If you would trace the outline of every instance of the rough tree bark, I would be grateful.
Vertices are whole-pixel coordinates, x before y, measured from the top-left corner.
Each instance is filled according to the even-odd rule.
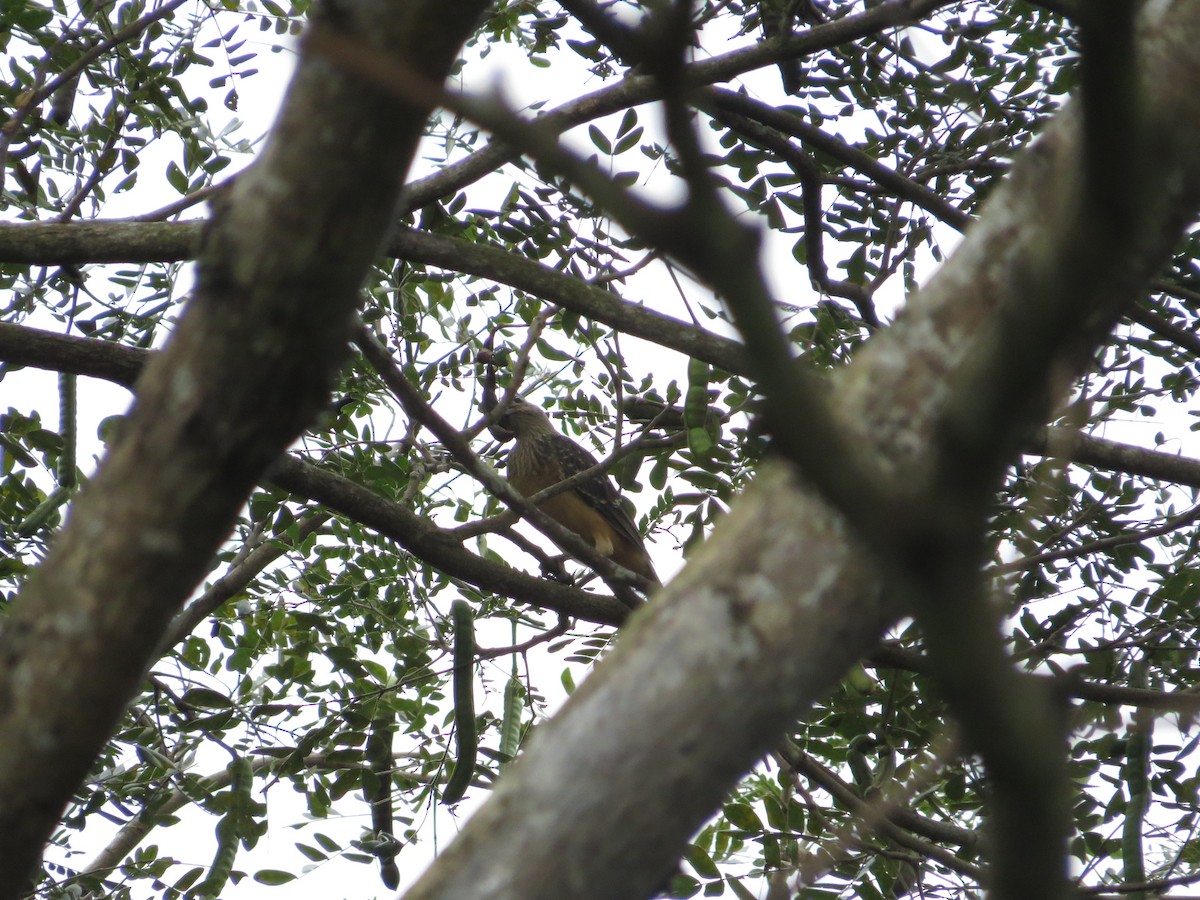
[[[780,740],[799,714],[877,640],[901,609],[876,575],[882,568],[820,497],[779,469],[765,471],[679,577],[626,628],[617,647],[555,719],[543,726],[458,838],[407,896],[411,900],[445,900],[469,896],[521,899],[647,897],[684,845],[739,777]],[[974,467],[984,489],[1042,408],[1047,382],[1064,387],[1062,366],[1077,366],[1125,302],[1131,301],[1169,252],[1196,210],[1200,189],[1200,52],[1200,6],[1185,1],[1148,5],[1139,45],[1144,95],[1137,109],[1121,109],[1112,124],[1136,131],[1141,156],[1125,163],[1147,174],[1136,193],[1137,219],[1094,224],[1083,214],[1103,201],[1094,188],[1131,172],[1109,171],[1090,184],[1080,184],[1086,159],[1105,155],[1084,143],[1078,109],[1065,110],[1017,164],[959,250],[893,326],[875,337],[832,385],[832,405],[848,434],[868,447],[899,481],[927,486],[924,500],[937,509],[935,462],[964,441],[962,431],[999,432],[1002,442],[965,441],[974,456],[949,462],[956,478],[968,480]],[[1055,896],[1065,888],[1065,835],[1052,833],[1051,846],[1034,849],[1045,862],[1026,875],[1017,864],[994,876],[1002,897]],[[1037,352],[1006,353],[1023,328],[1038,338]],[[1019,759],[1014,770],[1056,772],[1057,760]],[[991,385],[1028,385],[1027,396],[1011,397]],[[996,722],[1006,727],[1022,710],[996,710]],[[1039,798],[1009,797],[1009,808]],[[951,442],[944,428],[949,422],[960,432]],[[1018,849],[1021,835],[1003,836]]]
[[[400,103],[318,59],[305,57],[296,73],[281,115],[259,160],[222,201],[201,245],[197,291],[166,350],[143,372],[127,432],[75,505],[66,529],[14,604],[0,641],[0,898],[15,896],[71,797],[141,681],[153,651],[215,552],[262,472],[318,413],[345,356],[360,284],[393,218],[403,179],[430,110]],[[382,53],[397,54],[434,80],[444,79],[485,5],[481,0],[419,0],[399,5],[382,0],[338,4],[336,18],[324,24]]]
[[[308,152],[294,186],[266,162],[238,188],[208,256],[209,273],[171,351],[143,377],[135,427],[76,510],[48,565],[23,595],[0,645],[0,795],[21,802],[0,814],[5,863],[28,863],[140,678],[146,656],[227,528],[251,482],[305,420],[299,411],[277,416],[302,383],[310,410],[324,383],[304,374],[317,359],[334,364],[356,283],[385,218],[378,159],[398,161],[400,140],[384,148],[341,116],[363,102],[378,123],[414,122],[358,86],[352,100],[322,93],[319,118],[299,113],[298,133],[271,143],[266,159]],[[876,574],[877,562],[830,507],[781,468],[768,468],[677,581],[628,628],[617,649],[502,779],[495,794],[416,888],[411,897],[644,897],[726,791],[902,610]],[[877,336],[831,387],[842,427],[904,476],[925,483],[928,462],[946,448],[939,428],[951,411],[977,401],[975,414],[1015,436],[1032,423],[1029,409],[996,396],[962,397],[954,389],[960,382],[1045,380],[1045,363],[1008,372],[994,342],[1039,314],[1066,308],[1038,267],[1076,221],[1069,189],[1085,151],[1073,116],[1066,113],[1019,163],[955,257],[891,328]],[[1195,210],[1200,181],[1200,8],[1188,0],[1152,4],[1142,44],[1146,86],[1142,170],[1154,174],[1139,198],[1145,225],[1136,241],[1100,239],[1087,258],[1050,255],[1051,282],[1094,297],[1100,320],[1108,320],[1152,273]],[[422,2],[403,13],[467,21]],[[1079,327],[1053,337],[1055,345],[1083,344]],[[246,228],[255,236],[254,255],[236,252]],[[996,446],[995,457],[969,460],[990,471],[1007,448]],[[992,371],[970,371],[977,357],[993,361]],[[285,332],[257,315],[282,316]],[[246,397],[251,376],[265,394]],[[329,160],[328,180],[311,166]]]

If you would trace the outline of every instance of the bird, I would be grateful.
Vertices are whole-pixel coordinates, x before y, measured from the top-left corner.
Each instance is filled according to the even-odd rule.
[[[656,585],[661,584],[637,527],[622,502],[621,494],[604,472],[596,472],[578,483],[538,503],[538,508],[558,523],[581,537],[601,554]],[[507,458],[508,481],[521,495],[528,497],[599,464],[593,454],[555,429],[544,410],[523,398],[515,397],[491,430],[496,437],[516,438]]]

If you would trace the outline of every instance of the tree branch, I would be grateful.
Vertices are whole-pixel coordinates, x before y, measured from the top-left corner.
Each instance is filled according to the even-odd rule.
[[[342,360],[360,286],[393,215],[400,187],[430,109],[398,102],[315,59],[302,59],[279,119],[255,166],[235,182],[205,235],[195,293],[166,349],[144,370],[126,432],[75,502],[69,522],[11,607],[0,641],[0,838],[6,851],[0,874],[0,899],[16,896],[64,808],[141,683],[153,652],[229,531],[257,478],[321,409]],[[366,45],[403,56],[431,79],[445,78],[482,6],[480,0],[417,0],[400,8],[383,0],[366,0],[339,10],[338,26]]]
[[[406,229],[391,236],[385,252],[402,259],[487,278],[528,292],[621,331],[670,348],[733,373],[746,373],[745,351],[738,342],[711,333],[638,304],[626,302],[611,290],[599,287],[503,248]],[[51,265],[122,262],[126,263],[171,262],[194,258],[202,226],[202,222],[158,223],[97,220],[66,225],[40,223],[0,224],[0,258],[12,262]],[[10,352],[21,353],[15,345]]]
[[[629,609],[614,598],[595,595],[545,579],[537,578],[506,565],[482,558],[464,548],[454,536],[413,513],[404,506],[351,481],[289,456],[282,456],[268,469],[267,478],[273,483],[299,496],[310,499],[365,525],[390,538],[431,566],[480,589],[565,615],[604,625],[620,626],[628,617]]]
[[[498,900],[648,894],[688,837],[711,813],[731,783],[777,742],[795,718],[898,614],[898,605],[870,574],[877,566],[823,502],[768,465],[684,570],[645,610],[632,618],[619,644],[497,783],[496,790],[408,897],[422,900],[462,896],[486,884]],[[1009,182],[997,189],[949,263],[890,327],[877,335],[829,380],[828,392],[841,426],[902,483],[923,485],[913,501],[933,509],[931,456],[943,447],[948,408],[963,398],[957,378],[1004,316],[1017,328],[1061,299],[1037,292],[1038,311],[1029,310],[1018,272],[1063,223],[1047,210],[1047,202],[1076,169],[1082,151],[1068,113],[1054,122],[1036,148],[1017,159]],[[1166,7],[1141,39],[1152,42],[1145,83],[1159,88],[1148,111],[1151,181],[1142,193],[1151,217],[1132,247],[1102,248],[1110,264],[1128,268],[1102,275],[1095,302],[1107,311],[1133,296],[1194,216],[1200,189],[1200,96],[1191,88],[1200,78],[1192,48],[1200,42],[1200,9],[1188,1]],[[977,720],[972,740],[989,748],[989,771],[1010,807],[1001,811],[1006,848],[992,859],[1006,870],[998,895],[1027,898],[1059,896],[1066,885],[1059,800],[1064,791],[1058,723],[1045,723],[1046,705],[1035,700],[1034,715],[1007,734],[1027,735],[1031,727],[1049,724],[1030,757],[1006,760]],[[973,478],[983,494],[1016,448],[1001,441],[964,459],[963,465],[988,462]],[[1029,427],[1024,397],[1005,402],[982,393],[985,416],[1001,411],[1008,429]],[[1047,791],[1037,822],[1022,841],[1013,837],[1017,808],[1028,810],[1033,785]],[[1095,274],[1065,269],[1061,276],[1098,284]],[[963,712],[965,686],[955,672],[956,709]],[[1004,699],[1004,725],[1021,713]],[[991,690],[975,699],[994,704]],[[952,584],[936,585],[943,600]],[[1034,850],[1028,862],[1014,851]]]
[[[1048,691],[1062,696],[1109,705],[1123,705],[1193,716],[1200,712],[1200,695],[1180,692],[1169,692],[1104,684],[1084,680],[1072,673],[1065,676],[1034,676],[1045,679]],[[869,664],[877,668],[884,667],[925,674],[933,674],[933,666],[925,655],[885,641],[868,655]]]
[[[1193,523],[1200,518],[1200,504],[1165,520],[1160,525],[1136,529],[1088,542],[1079,546],[1037,553],[1012,562],[998,565],[989,570],[992,574],[1001,575],[1031,569],[1054,561],[1075,559],[1122,546],[1138,543],[1170,533]]]
[[[197,790],[206,790],[210,793],[229,788],[231,777],[229,770],[222,768],[200,778],[203,786],[185,791],[176,788],[157,798],[153,798],[127,822],[123,825],[105,847],[74,875],[62,884],[63,888],[76,881],[91,877],[103,878],[117,867],[150,833],[164,818],[194,802]],[[303,759],[304,769],[315,771],[327,770],[358,769],[363,765],[361,760],[348,758],[345,749],[339,749],[332,758],[325,754],[310,754]],[[281,770],[284,760],[272,756],[252,759],[252,771],[256,776],[270,774]],[[429,777],[420,772],[400,771],[403,778],[419,783],[428,781]],[[396,758],[403,758],[403,754],[398,754]]]
[[[640,590],[647,591],[652,587],[649,582],[602,555],[581,537],[553,520],[530,501],[521,495],[476,455],[465,438],[430,407],[404,376],[389,353],[360,322],[355,337],[355,343],[397,398],[409,416],[433,433],[465,470],[492,494],[567,552],[598,572],[616,595],[630,608],[640,605],[641,599],[629,591],[628,583],[636,584]]]
[[[188,637],[204,620],[226,602],[246,588],[266,567],[287,553],[291,548],[277,538],[257,547],[219,578],[202,594],[194,600],[178,615],[152,657],[160,658],[171,648]],[[329,518],[329,513],[318,512],[307,515],[299,524],[296,543],[302,543],[308,536],[316,533]]]
[[[726,81],[759,68],[775,64],[781,60],[795,58],[919,20],[944,6],[951,5],[952,0],[890,0],[863,12],[846,16],[827,24],[810,28],[791,36],[759,43],[687,65],[684,74],[687,84],[694,87]],[[536,121],[549,133],[562,133],[577,125],[632,107],[661,99],[661,90],[655,79],[644,75],[631,74],[619,82],[564,104],[538,116]],[[518,146],[498,139],[482,149],[434,174],[412,182],[405,193],[405,209],[414,210],[458,191],[519,156]]]
[[[713,114],[714,118],[752,143],[771,150],[792,167],[793,171],[800,177],[803,197],[805,257],[811,280],[818,290],[827,295],[849,299],[858,310],[863,323],[873,329],[880,325],[869,287],[852,282],[831,280],[824,257],[824,214],[821,202],[821,192],[825,180],[815,161],[806,153],[793,145],[779,133],[736,113],[718,111]]]
[[[857,828],[880,833],[900,845],[978,882],[983,881],[983,873],[979,867],[916,835],[936,841],[947,841],[969,848],[978,845],[979,835],[972,831],[921,817],[904,807],[903,800],[880,797],[869,800],[863,798],[849,785],[798,747],[788,741],[779,752],[782,759],[798,773],[813,781],[828,792],[857,819]]]
[[[701,93],[701,108],[730,112],[761,123],[783,134],[795,137],[868,177],[895,196],[910,202],[961,232],[970,223],[971,217],[925,186],[898,173],[856,147],[805,122],[798,115],[724,88],[709,88]]]
[[[345,478],[283,454],[268,470],[265,479],[298,496],[323,504],[339,514],[377,530],[451,577],[458,578],[480,589],[597,624],[621,625],[629,610],[613,600],[528,575],[503,564],[481,558],[460,545],[464,535],[442,529],[403,506]],[[107,379],[132,388],[144,364],[156,353],[100,341],[52,334],[36,329],[0,322],[0,360]]]
[[[99,378],[132,388],[143,366],[155,353],[104,341],[59,335],[19,325],[0,323],[0,359],[12,365],[27,366]],[[1039,428],[1025,443],[1026,453],[1063,459],[1071,463],[1200,488],[1200,460],[1090,436],[1068,427]],[[521,602],[553,610],[568,608],[579,618],[601,624],[619,624],[608,610],[590,609],[583,593],[570,602],[565,595],[545,593],[546,582],[533,579],[518,586],[505,580],[506,588],[500,588],[499,572],[487,572],[485,582],[475,581],[479,557],[463,549],[461,554],[443,555],[439,567],[446,573]],[[358,505],[360,499],[371,508],[377,502],[389,502],[344,478],[309,466],[331,481],[322,488],[326,495],[339,497],[333,508],[346,517],[367,524]],[[410,514],[389,520],[387,535],[410,549],[425,543],[425,532],[436,527],[432,522]],[[444,533],[458,542],[482,529],[481,525],[471,524]],[[319,499],[297,486],[280,484],[297,495],[312,500]],[[521,259],[520,266],[537,265]],[[736,366],[732,372],[746,374]],[[483,560],[484,567],[496,564]],[[659,409],[646,414],[659,415]]]

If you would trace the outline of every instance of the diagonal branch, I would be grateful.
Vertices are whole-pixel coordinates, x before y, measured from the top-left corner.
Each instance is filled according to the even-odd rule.
[[[521,495],[476,455],[465,438],[430,407],[406,378],[387,351],[361,322],[355,336],[355,343],[395,395],[411,418],[430,430],[464,468],[491,493],[565,550],[597,571],[613,591],[627,606],[634,607],[643,602],[626,587],[630,582],[645,592],[651,587],[650,583],[601,554],[578,535],[554,521],[529,500]]]
[[[1168,518],[1159,525],[1131,530],[1064,549],[1040,552],[1011,562],[998,565],[989,570],[991,574],[1000,575],[1027,570],[1050,562],[1075,559],[1123,546],[1134,544],[1165,535],[1191,524],[1200,519],[1200,504]]]
[[[534,577],[507,565],[485,559],[467,550],[455,536],[414,513],[406,507],[338,475],[285,455],[278,458],[267,472],[267,478],[274,484],[298,496],[308,498],[356,521],[395,541],[424,562],[481,590],[508,597],[565,615],[604,625],[620,625],[628,618],[629,608],[612,598],[595,595],[548,580]]]
[[[790,165],[801,181],[803,199],[805,258],[812,282],[821,293],[850,300],[858,310],[864,324],[873,329],[880,325],[869,288],[853,282],[831,280],[824,256],[824,214],[821,202],[821,193],[825,180],[816,161],[777,132],[736,113],[716,111],[714,118],[752,143],[771,150]]]
[[[246,588],[268,566],[286,554],[291,548],[277,538],[272,542],[267,542],[257,547],[213,583],[204,593],[197,597],[178,615],[153,656],[158,659],[172,647],[184,640],[209,616],[221,606]],[[318,532],[330,517],[328,513],[314,511],[299,522],[295,543],[300,544],[309,536]]]
[[[456,840],[410,893],[411,900],[468,896],[480,883],[495,887],[495,899],[647,895],[691,833],[707,819],[733,781],[777,742],[797,715],[828,687],[847,659],[866,651],[899,613],[898,599],[875,577],[878,562],[852,537],[844,519],[787,473],[768,464],[680,575],[629,626],[617,646],[505,775]],[[1050,124],[1040,142],[1015,161],[1010,179],[995,191],[954,256],[889,329],[879,333],[831,378],[827,389],[842,427],[901,484],[919,486],[911,498],[930,512],[938,509],[948,421],[971,399],[959,393],[964,382],[978,388],[986,372],[960,377],[1003,327],[1037,326],[1050,307],[1075,300],[1038,290],[1032,310],[1024,274],[1040,251],[1069,220],[1058,203],[1084,151],[1070,110]],[[1104,247],[1102,272],[1079,271],[1079,258],[1059,258],[1062,278],[1082,280],[1107,316],[1134,297],[1194,217],[1200,197],[1200,95],[1189,87],[1200,81],[1200,6],[1181,0],[1153,6],[1156,17],[1138,35],[1149,47],[1145,83],[1156,88],[1147,112],[1148,179],[1140,193],[1148,211],[1134,243]],[[1004,799],[992,874],[998,897],[1061,897],[1067,888],[1060,800],[1065,792],[1059,727],[1046,699],[1034,697],[1022,722],[1027,685],[1013,698],[995,696],[1006,675],[974,695],[954,669],[942,683],[957,694],[955,708],[968,721],[973,698],[996,731],[984,735],[977,715],[968,731],[971,746],[987,748],[989,771]],[[1017,438],[1037,420],[1026,397],[1004,398],[981,392],[974,397],[1005,435],[989,447],[973,440],[952,489],[984,495],[1019,447]],[[909,585],[929,571],[941,610],[955,585],[937,555],[947,544],[908,544]],[[1090,317],[1065,322],[1056,348],[1092,346],[1102,332]],[[977,551],[952,541],[968,577],[956,586],[978,592]],[[1009,669],[993,645],[982,659],[988,679]],[[892,520],[894,543],[905,544],[904,526],[920,508]],[[1035,378],[1037,361],[1022,358],[1023,378]],[[1008,739],[1015,761],[996,745]],[[892,575],[888,588],[906,583]]]
[[[727,89],[707,88],[701,95],[701,108],[733,113],[760,123],[782,134],[795,137],[868,177],[895,196],[910,202],[960,231],[970,223],[971,217],[930,189],[884,165],[870,155],[839,138],[805,122],[797,115]]]
[[[952,0],[889,0],[860,13],[848,15],[829,23],[804,30],[789,37],[777,38],[689,64],[684,74],[688,84],[694,87],[728,81],[750,71],[868,36],[887,29],[913,23],[952,3]],[[569,102],[538,116],[538,123],[549,132],[559,134],[577,125],[629,108],[661,99],[661,90],[655,79],[644,75],[631,74],[621,81]],[[482,149],[434,174],[411,182],[405,194],[405,208],[411,210],[451,195],[519,156],[521,143],[508,143],[502,137]]]
[[[360,286],[390,224],[408,165],[423,132],[430,107],[400,103],[311,58],[302,60],[277,123],[255,166],[224,197],[202,247],[196,292],[168,345],[143,372],[126,431],[75,503],[70,520],[11,606],[0,640],[0,840],[5,849],[0,874],[0,899],[16,896],[62,812],[142,681],[151,656],[230,529],[257,479],[320,410],[343,360]],[[483,4],[478,0],[415,0],[402,6],[371,0],[339,10],[338,25],[362,43],[402,55],[429,79],[446,78]]]
[[[834,773],[795,745],[787,741],[779,752],[781,757],[791,768],[818,784],[855,816],[857,830],[877,831],[903,847],[930,859],[977,882],[984,880],[979,866],[968,862],[929,841],[951,841],[965,847],[974,847],[979,841],[979,835],[969,830],[923,818],[910,811],[900,797],[876,797],[871,800],[864,799]]]
[[[661,208],[632,195],[590,160],[583,160],[563,148],[542,122],[522,119],[495,97],[487,101],[443,90],[401,63],[380,54],[370,54],[328,30],[316,29],[308,36],[308,48],[402,98],[432,99],[480,123],[578,186],[604,208],[624,229],[680,260],[724,297],[739,329],[756,343],[751,375],[776,389],[766,391],[766,412],[777,447],[866,534],[903,519],[912,506],[890,483],[886,471],[855,442],[849,440],[826,403],[815,375],[794,357],[791,346],[783,334],[758,259],[758,232],[734,218],[711,190],[694,183],[684,206],[672,209]],[[667,124],[678,144],[687,141],[688,127]],[[689,166],[698,173],[704,171],[698,158]],[[680,103],[667,102],[668,111]]]

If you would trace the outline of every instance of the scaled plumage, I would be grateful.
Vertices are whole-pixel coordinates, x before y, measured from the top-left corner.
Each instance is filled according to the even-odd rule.
[[[618,491],[608,476],[601,472],[541,502],[538,507],[557,522],[587,540],[598,552],[630,570],[657,584],[659,580],[636,525],[623,505]],[[499,421],[500,427],[516,437],[507,462],[509,482],[522,494],[527,497],[599,464],[593,454],[556,430],[543,410],[517,397]]]

